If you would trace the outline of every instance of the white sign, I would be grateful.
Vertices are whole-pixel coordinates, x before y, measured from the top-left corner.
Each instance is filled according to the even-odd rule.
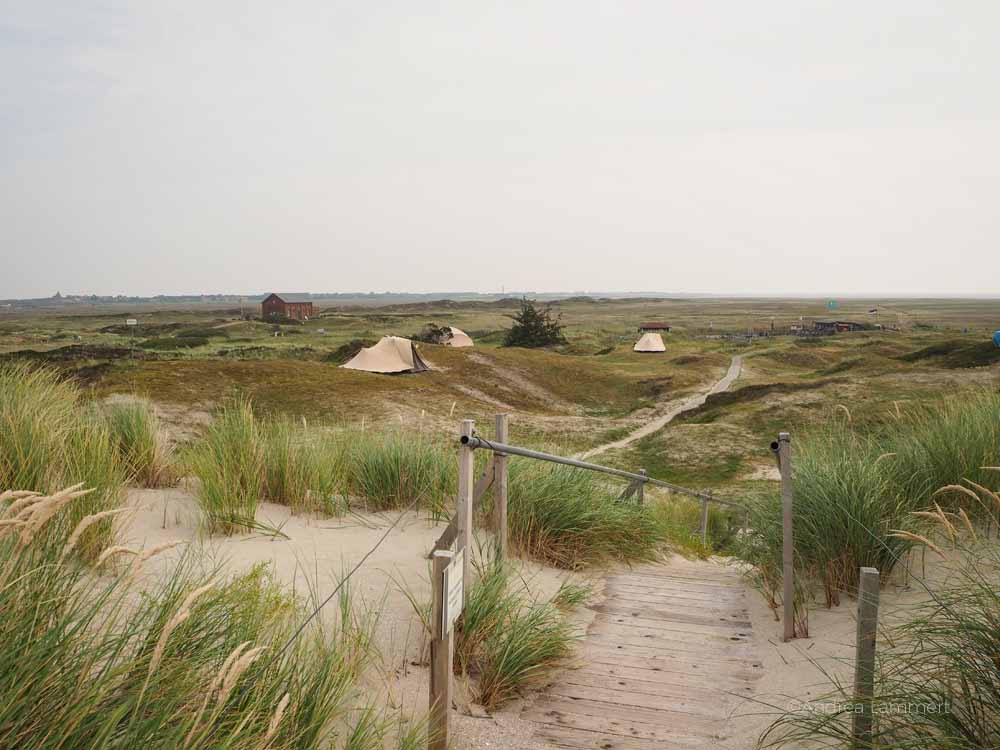
[[[464,604],[464,563],[465,549],[454,555],[451,562],[444,572],[444,586],[442,616],[442,634],[446,635],[452,631],[455,622],[463,610]]]
[[[137,319],[127,319],[126,321],[126,325],[129,326],[136,326],[139,324],[138,323]]]

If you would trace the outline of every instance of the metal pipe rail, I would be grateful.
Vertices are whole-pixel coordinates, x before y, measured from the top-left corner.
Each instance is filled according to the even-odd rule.
[[[473,449],[485,448],[502,455],[513,455],[545,461],[598,472],[629,479],[633,481],[665,488],[675,492],[707,501],[746,510],[746,505],[718,498],[708,493],[700,492],[652,478],[646,475],[626,471],[578,460],[488,440],[477,436],[461,436],[460,443]]]

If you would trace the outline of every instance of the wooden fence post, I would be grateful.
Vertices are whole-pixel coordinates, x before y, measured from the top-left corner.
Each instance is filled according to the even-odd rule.
[[[474,449],[464,444],[460,444],[459,451],[459,474],[457,507],[456,511],[457,529],[456,552],[465,551],[464,559],[463,580],[467,582],[471,580],[469,575],[473,551],[472,546],[474,471]],[[461,437],[472,437],[474,432],[474,420],[462,420]],[[465,589],[465,596],[467,601],[469,585]]]
[[[701,521],[700,525],[701,541],[703,546],[707,545],[709,513],[709,502],[706,498],[702,498],[701,503]]]
[[[452,699],[454,639],[453,631],[443,632],[443,615],[447,593],[444,585],[445,571],[455,554],[447,550],[436,550],[432,556],[432,585],[433,601],[431,617],[432,634],[430,648],[431,667],[429,705],[429,750],[447,750],[449,743],[449,715]]]
[[[507,518],[508,504],[508,455],[500,453],[495,453],[494,477],[495,530],[498,556],[502,560],[506,559],[508,554],[508,522]],[[496,442],[508,443],[508,414],[497,414],[496,419]]]
[[[880,584],[880,576],[877,568],[861,567],[860,575],[857,622],[856,655],[854,683],[853,746],[856,750],[867,750],[872,747],[872,732],[875,660]]]
[[[640,505],[644,505],[644,489],[645,483],[640,481],[637,487],[637,503]],[[645,477],[647,475],[647,471],[644,469],[640,469],[638,473]]]
[[[794,602],[794,554],[793,531],[793,494],[790,443],[790,433],[782,432],[778,436],[777,447],[781,479],[783,518],[783,606],[784,612],[783,639],[786,643],[795,637]]]

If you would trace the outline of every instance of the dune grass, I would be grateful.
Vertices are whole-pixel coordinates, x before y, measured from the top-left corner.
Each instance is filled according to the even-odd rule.
[[[250,399],[239,397],[227,400],[201,438],[188,453],[187,464],[199,481],[197,496],[211,531],[229,534],[253,528],[260,501],[284,504],[296,512],[341,513],[354,505],[375,512],[406,507],[414,502],[437,518],[450,508],[457,476],[453,459],[441,446],[421,434],[397,431],[381,432],[351,428],[330,431],[323,428],[313,429],[287,418],[257,416]]]
[[[55,371],[21,364],[1,364],[0,369],[0,487],[13,487],[45,493],[83,481],[93,491],[59,515],[58,522],[72,528],[87,514],[117,509],[124,501],[127,469],[109,429],[99,414],[84,402],[77,387],[61,378]],[[112,517],[106,517],[89,527],[76,549],[76,553],[91,561],[114,541]]]
[[[416,500],[420,509],[427,510],[435,517],[450,513],[457,481],[457,471],[454,454],[420,433],[399,431],[384,432],[356,431],[350,435],[347,462],[347,469],[351,494],[364,500],[366,509],[376,511],[407,507]]]
[[[994,546],[967,549],[967,561],[959,575],[935,592],[934,597],[911,610],[906,623],[880,634],[873,714],[875,718],[872,744],[859,747],[905,750],[912,748],[946,748],[950,750],[981,750],[1000,746],[1000,684],[997,677],[997,656],[1000,652],[1000,550]],[[851,747],[851,722],[855,705],[850,685],[835,682],[830,693],[816,699],[817,703],[834,708],[824,711],[792,710],[779,717],[761,737],[761,747],[802,747],[804,742],[817,747]]]
[[[164,440],[158,419],[148,403],[137,399],[111,404],[105,411],[105,419],[120,453],[127,467],[132,480],[144,487],[157,487],[169,485],[175,479],[171,453]]]
[[[650,507],[617,501],[621,488],[610,485],[591,472],[562,466],[523,461],[511,461],[509,469],[508,519],[510,545],[519,553],[562,568],[572,569],[611,561],[638,562],[653,560],[667,539],[667,530]]]
[[[199,482],[196,495],[210,532],[230,534],[255,528],[256,513],[265,490],[265,450],[261,428],[253,412],[251,401],[244,398],[236,398],[225,402],[188,457],[190,469]]]
[[[468,600],[456,627],[455,668],[476,678],[477,700],[489,711],[520,694],[528,687],[541,683],[569,654],[576,636],[563,611],[581,602],[590,593],[584,586],[570,585],[563,587],[551,601],[533,601],[524,589],[515,585],[515,570],[511,565],[488,555],[491,561],[479,570],[479,578],[470,590]]]
[[[822,585],[827,605],[838,604],[841,593],[856,590],[859,566],[875,566],[887,579],[899,561],[929,528],[940,531],[939,519],[947,526],[962,523],[961,516],[995,525],[1000,503],[995,494],[1000,473],[982,467],[995,465],[1000,454],[1000,394],[975,392],[889,415],[874,431],[862,432],[845,423],[833,424],[795,443],[793,457],[795,497],[795,565],[801,578]],[[776,493],[753,501],[750,524],[753,532],[743,539],[736,553],[755,567],[754,577],[773,599],[780,584],[781,556],[781,505]]]
[[[289,506],[295,512],[323,512],[331,515],[342,511],[346,502],[345,460],[346,456],[344,441],[328,433],[310,435],[307,428],[287,419],[278,418],[263,423],[261,428],[264,448],[264,496],[268,501]]]
[[[132,570],[126,566],[121,574],[96,578],[65,552],[73,540],[55,518],[87,496],[71,492],[49,497],[0,496],[0,515],[18,522],[0,532],[0,644],[0,749],[41,750],[55,747],[112,750],[189,748],[251,750],[284,748],[306,750],[348,746],[357,724],[358,680],[372,653],[372,618],[354,616],[347,594],[341,600],[341,615],[311,629],[284,648],[303,610],[260,567],[230,578],[217,569],[205,569],[194,553],[186,555],[141,597],[134,596]],[[398,743],[400,748],[417,746],[412,730]]]

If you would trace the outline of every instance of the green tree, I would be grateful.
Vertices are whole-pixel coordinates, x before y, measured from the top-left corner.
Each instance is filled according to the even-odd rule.
[[[554,316],[549,306],[540,308],[526,298],[522,298],[520,311],[516,315],[510,316],[514,323],[512,327],[507,330],[504,341],[504,346],[513,347],[538,348],[566,343],[560,316]]]

